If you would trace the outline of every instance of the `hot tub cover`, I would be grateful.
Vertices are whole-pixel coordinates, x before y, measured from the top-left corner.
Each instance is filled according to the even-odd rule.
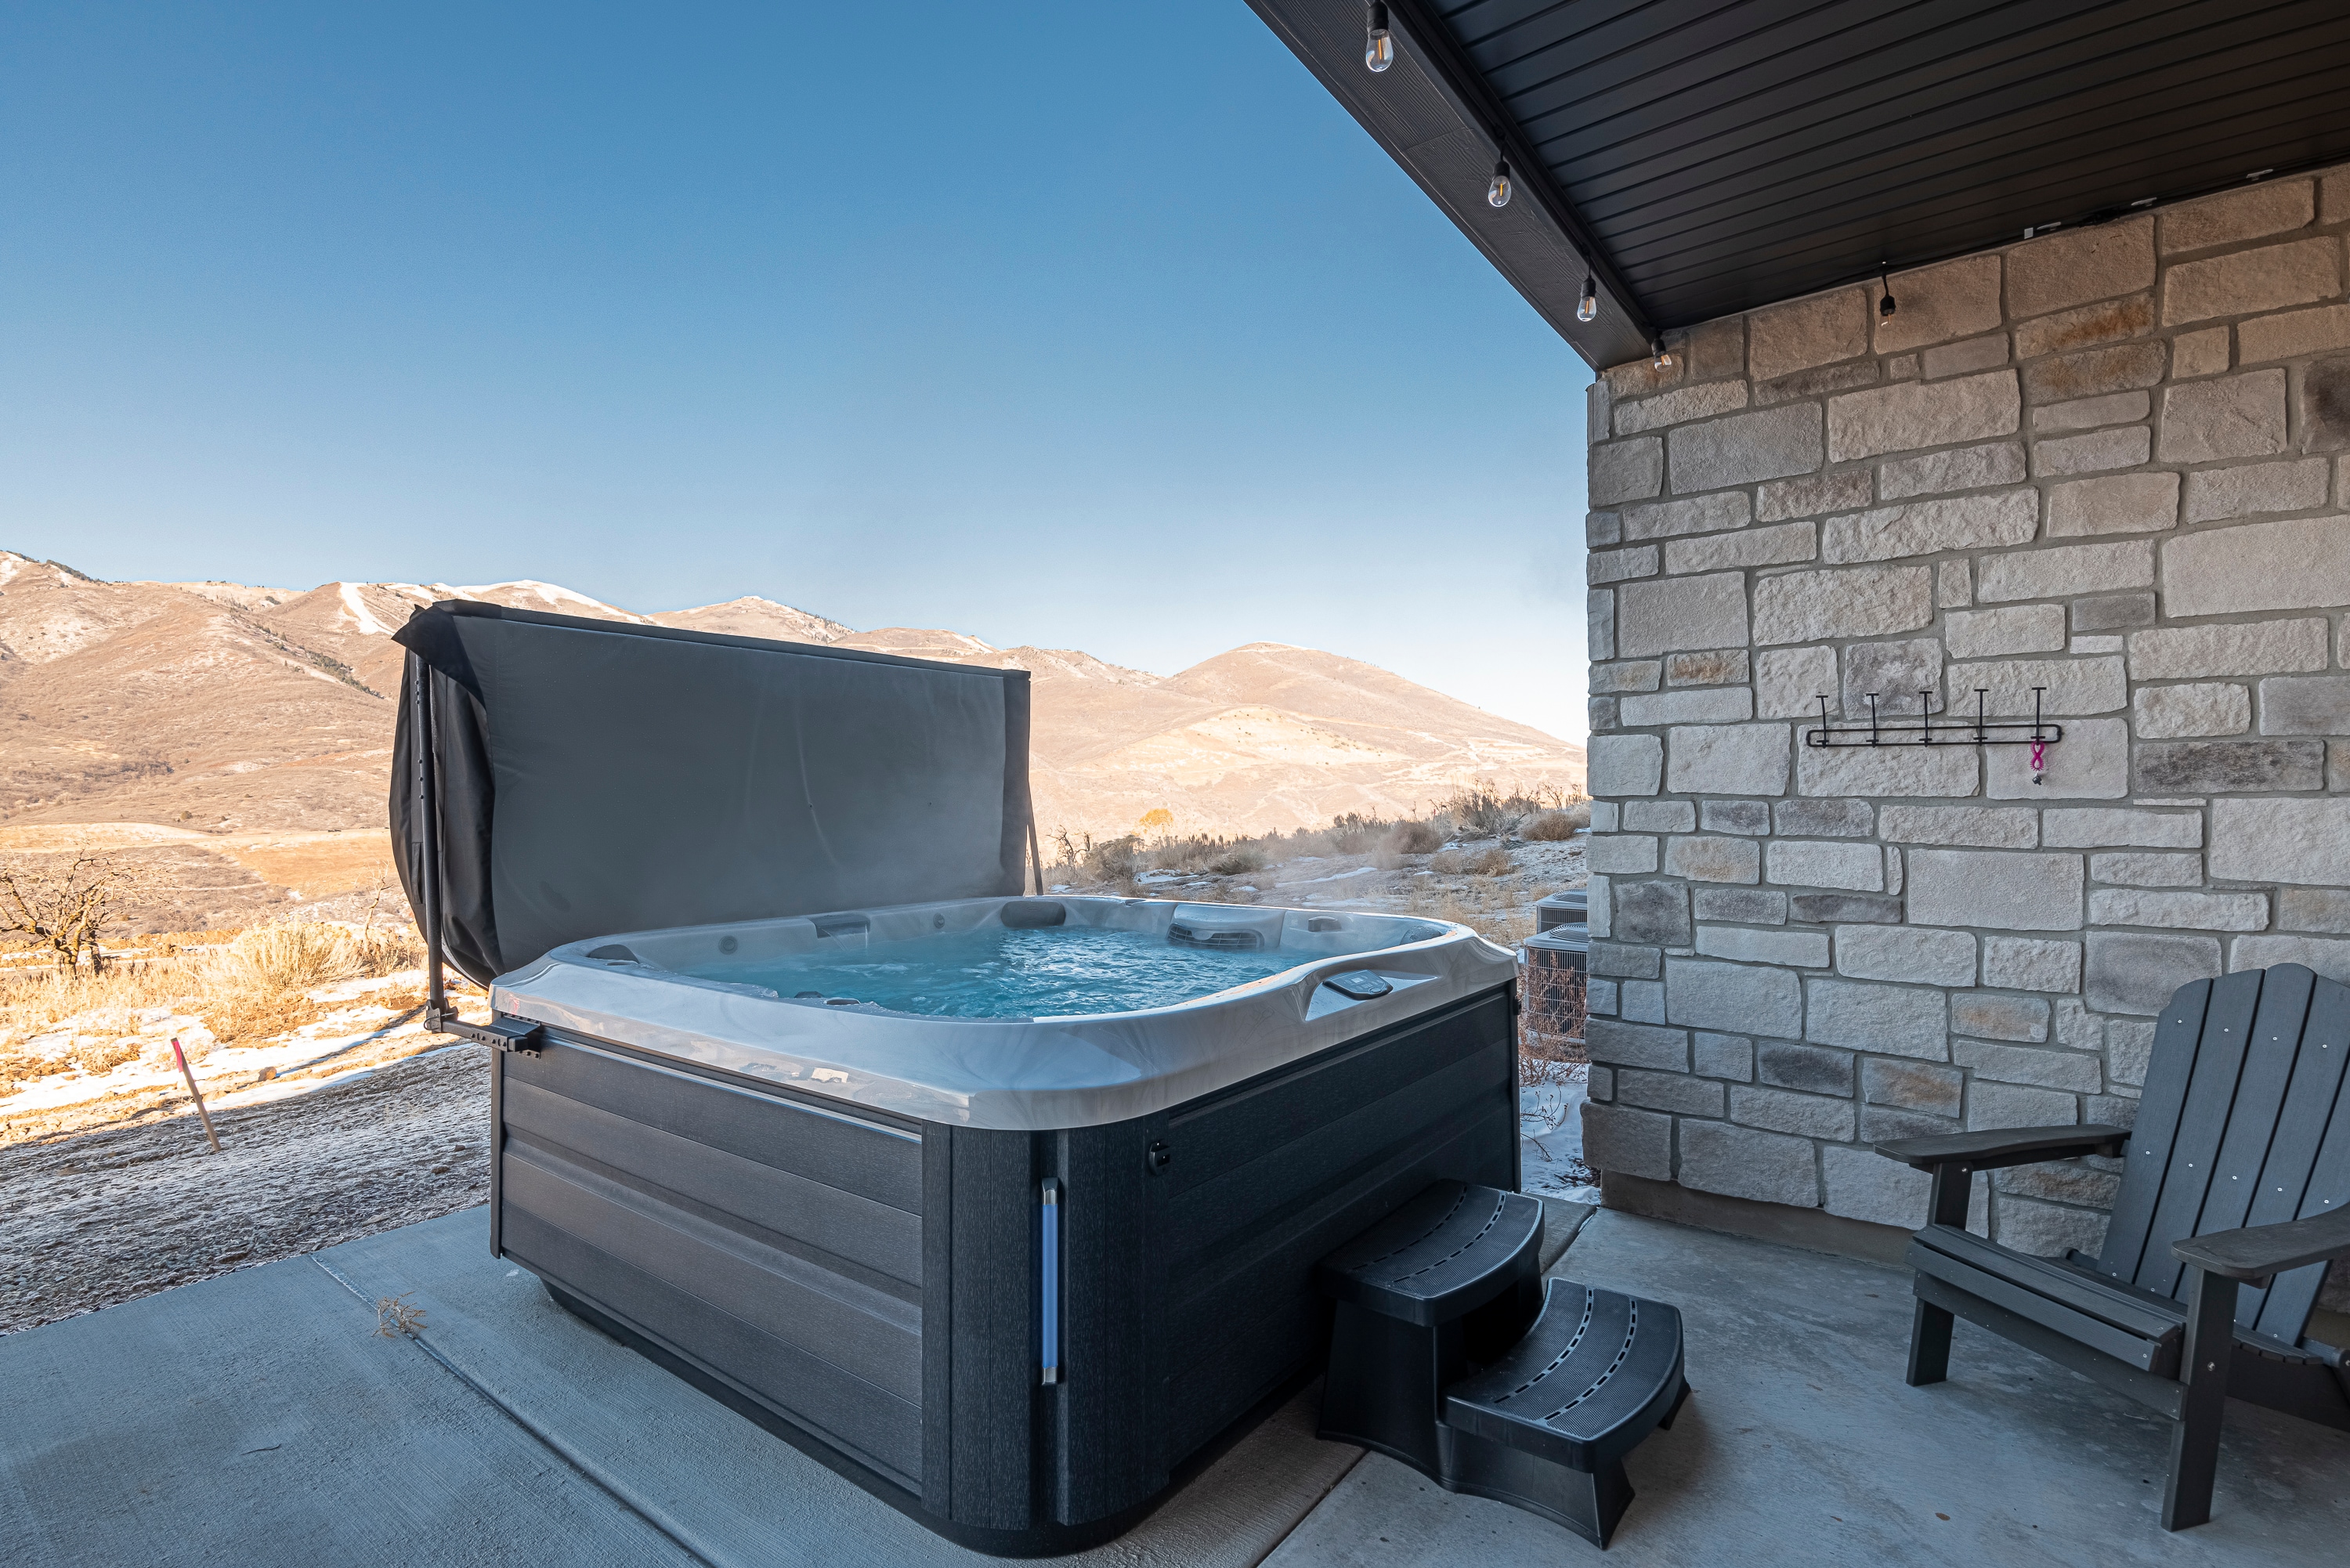
[[[392,768],[390,822],[405,890],[423,929],[423,827],[418,798],[415,681],[429,670],[441,856],[442,952],[463,973],[483,985],[565,943],[607,932],[780,917],[848,908],[1021,893],[1032,837],[1027,773],[1029,679],[1025,670],[975,668],[853,650],[538,613],[471,601],[443,601],[416,614],[395,638],[414,655],[403,678]]]

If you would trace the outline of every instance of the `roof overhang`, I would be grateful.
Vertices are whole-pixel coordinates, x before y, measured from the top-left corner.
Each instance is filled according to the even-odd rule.
[[[2350,6],[2340,0],[1388,0],[1398,58],[1377,75],[1363,61],[1367,0],[1249,0],[1254,9],[1550,323],[1595,367],[1637,358],[1652,335],[1779,300],[2300,168],[2350,160]],[[1492,209],[1484,192],[1496,153],[1509,157],[1520,199]],[[1575,319],[1585,276],[1597,279],[1601,309],[1592,324]]]

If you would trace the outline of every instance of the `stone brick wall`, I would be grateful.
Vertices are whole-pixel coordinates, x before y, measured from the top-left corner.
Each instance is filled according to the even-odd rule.
[[[2293,960],[2350,980],[2350,171],[2282,180],[1893,276],[1898,314],[1880,320],[1874,283],[1772,306],[1669,337],[1670,369],[1638,362],[1607,371],[1591,392],[1588,518],[1594,796],[1589,1158],[1604,1170],[1907,1227],[1923,1220],[1924,1179],[1867,1151],[1869,1140],[1913,1133],[2133,1117],[2158,1005],[2185,980]],[[2065,731],[2035,784],[2024,748],[1814,751],[1800,742],[1825,694],[1837,722],[1865,721],[1869,691],[1888,717],[1915,722],[1923,688],[1939,711],[2030,715],[2035,685]],[[2118,1165],[2093,1161],[1997,1173],[1983,1220],[2004,1242],[2040,1253],[2099,1244]]]

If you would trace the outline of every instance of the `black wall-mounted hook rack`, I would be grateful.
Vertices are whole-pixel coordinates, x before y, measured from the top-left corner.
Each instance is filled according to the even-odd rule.
[[[1974,720],[1932,724],[1932,688],[1919,689],[1920,714],[1918,723],[1886,722],[1877,711],[1878,693],[1866,693],[1870,712],[1868,723],[1839,726],[1830,722],[1827,695],[1819,695],[1821,724],[1804,732],[1804,744],[1817,749],[1864,746],[2052,745],[2063,739],[2063,726],[2047,722],[2043,716],[2045,687],[2034,687],[2034,713],[2032,719],[1990,719],[1985,712],[1988,689],[1977,688],[1977,713]]]

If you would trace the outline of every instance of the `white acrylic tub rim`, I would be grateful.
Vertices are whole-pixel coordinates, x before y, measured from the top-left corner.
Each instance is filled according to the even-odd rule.
[[[623,934],[567,944],[493,982],[494,1011],[671,1058],[921,1120],[1023,1132],[1109,1124],[1155,1113],[1510,981],[1515,972],[1512,955],[1464,927],[1410,916],[1056,895],[1047,898],[982,898]],[[1043,904],[1062,905],[1067,923],[1164,934],[1179,919],[1196,929],[1249,929],[1301,961],[1267,978],[1170,1006],[1125,1012],[1026,1019],[948,1018],[896,1012],[869,1003],[841,1007],[688,976],[668,966],[719,960],[742,961],[818,950],[822,943],[901,940],[1003,924],[1003,912]],[[1362,969],[1376,972],[1392,988],[1384,995],[1358,1001],[1323,982]],[[607,947],[627,948],[633,959],[590,958]]]

